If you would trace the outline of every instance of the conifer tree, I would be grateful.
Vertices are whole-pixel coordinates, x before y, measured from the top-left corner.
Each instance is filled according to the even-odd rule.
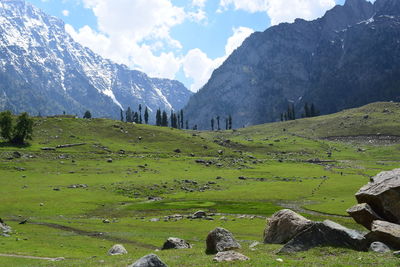
[[[228,118],[225,118],[225,130],[228,130],[229,125],[229,121]]]
[[[138,112],[134,112],[133,117],[133,122],[136,122],[134,123],[139,124],[139,116]]]
[[[162,110],[158,109],[156,115],[156,126],[162,126],[162,118],[161,111]]]
[[[214,118],[212,118],[211,121],[211,128],[213,132],[214,130]]]
[[[186,130],[189,130],[189,122],[190,121],[186,120]]]
[[[216,117],[217,121],[217,129],[218,131],[221,130],[220,127],[220,117],[218,116]]]
[[[142,124],[142,107],[140,103],[139,106],[139,114],[138,123],[141,124]]]
[[[180,125],[181,123],[180,128],[183,129],[184,129],[184,120],[183,109],[181,109],[180,114]]]
[[[148,124],[149,120],[149,114],[147,106],[145,107],[144,118],[145,124]]]
[[[133,122],[133,116],[132,111],[130,107],[129,106],[126,112],[126,122]]]
[[[123,111],[121,108],[120,111],[120,119],[123,123],[124,119],[123,115]]]
[[[228,126],[229,130],[232,130],[232,117],[233,116],[229,115],[228,122]]]
[[[168,116],[166,112],[167,111],[163,111],[162,116],[161,126],[168,127]]]
[[[25,140],[30,140],[32,139],[33,129],[33,121],[26,112],[20,115],[17,119],[16,125],[15,125],[13,133],[12,143],[17,144],[24,144]]]
[[[91,113],[88,109],[84,114],[83,118],[86,119],[91,119],[92,117]]]

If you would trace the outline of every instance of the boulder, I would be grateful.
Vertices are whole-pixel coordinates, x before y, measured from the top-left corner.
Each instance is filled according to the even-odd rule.
[[[396,251],[394,253],[393,251],[393,255],[396,257],[399,257],[400,259],[400,251]]]
[[[357,223],[362,225],[366,228],[370,230],[371,230],[371,225],[374,220],[382,220],[382,218],[373,211],[371,207],[367,204],[366,203],[362,203],[355,206],[347,210],[347,212]]]
[[[198,211],[193,214],[193,218],[203,218],[207,216],[206,212],[200,210]]]
[[[11,227],[9,226],[0,218],[0,235],[7,237],[10,236],[10,235],[12,231]]]
[[[218,252],[214,258],[213,260],[217,262],[224,262],[241,261],[246,261],[250,259],[246,256],[240,253],[233,251],[225,251],[223,252]]]
[[[372,223],[371,232],[366,235],[366,237],[370,242],[379,241],[385,243],[385,244],[394,249],[399,250],[400,248],[400,225],[391,223],[389,222],[376,220]]]
[[[193,247],[189,244],[189,243],[182,239],[178,238],[171,237],[167,239],[167,240],[164,244],[162,248],[163,250],[170,249],[188,249]]]
[[[161,261],[161,260],[157,255],[153,254],[150,254],[143,257],[131,265],[127,266],[130,267],[167,267],[167,265]]]
[[[389,247],[385,244],[381,242],[378,241],[376,242],[371,243],[369,250],[369,251],[379,253],[387,253],[391,251]]]
[[[313,222],[298,214],[293,211],[288,209],[284,209],[274,214],[271,218],[267,219],[267,226],[264,232],[264,243],[277,244],[284,244],[291,240],[294,236],[313,225]]]
[[[400,169],[395,169],[395,170],[383,172],[380,173],[373,178],[371,182],[364,186],[356,193],[356,197],[359,203],[365,203],[369,204],[374,211],[381,217],[386,221],[400,224]]]
[[[125,249],[123,245],[117,244],[115,245],[108,251],[108,255],[114,256],[115,255],[119,255],[126,254],[128,253],[126,249]]]
[[[217,227],[217,228],[210,232],[207,237],[206,242],[207,247],[206,249],[206,253],[210,254],[214,254],[220,252],[232,250],[241,248],[240,244],[237,242],[231,232],[223,228]]]
[[[356,231],[347,228],[329,220],[322,222],[315,222],[313,225],[297,235],[285,245],[278,253],[290,253],[308,250],[315,247],[320,247],[324,246],[348,248],[360,251],[367,251],[369,244],[363,235]]]

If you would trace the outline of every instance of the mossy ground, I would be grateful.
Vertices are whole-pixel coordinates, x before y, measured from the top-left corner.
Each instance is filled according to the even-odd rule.
[[[213,263],[212,256],[205,254],[205,239],[208,232],[219,225],[232,231],[242,245],[241,252],[250,257],[251,261],[234,264],[241,266],[399,266],[399,260],[391,255],[379,255],[332,248],[319,248],[293,255],[275,255],[280,245],[257,245],[253,251],[248,246],[255,241],[261,242],[266,217],[286,206],[301,210],[306,217],[315,220],[331,219],[352,228],[363,229],[346,216],[346,209],[355,204],[354,193],[374,175],[381,171],[400,167],[400,145],[396,142],[382,144],[374,142],[377,134],[395,136],[400,136],[400,106],[396,103],[376,103],[365,107],[323,117],[257,126],[236,131],[210,132],[192,132],[142,125],[136,125],[102,119],[87,120],[66,118],[35,118],[35,136],[30,146],[12,147],[5,143],[0,145],[0,190],[1,200],[0,217],[13,227],[15,233],[10,238],[0,237],[0,253],[50,257],[65,257],[66,261],[58,262],[0,257],[0,266],[125,266],[160,247],[167,238],[173,236],[184,238],[195,246],[190,250],[155,252],[170,266],[232,266]],[[164,222],[164,216],[176,214],[188,215],[199,209],[218,214],[214,221],[186,219]],[[130,253],[125,256],[106,256],[107,250],[119,240]],[[328,141],[325,137],[371,135],[370,139],[353,142]],[[85,143],[85,145],[46,151],[41,148],[73,143]],[[148,202],[148,196],[161,197],[162,201]],[[87,188],[68,188],[77,184],[87,184]],[[29,223],[21,225],[17,222],[27,218]],[[20,152],[22,157],[13,157],[14,150]],[[252,218],[238,216],[242,214],[258,216]],[[161,218],[159,222],[149,222],[153,218]],[[283,258],[283,263],[276,262],[276,258]],[[219,220],[224,215],[228,220]],[[107,218],[111,223],[102,223]]]

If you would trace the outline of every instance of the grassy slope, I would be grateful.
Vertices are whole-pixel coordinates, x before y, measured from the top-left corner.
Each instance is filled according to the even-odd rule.
[[[35,260],[0,258],[1,266],[91,266],[101,262],[105,266],[123,266],[152,251],[151,247],[160,247],[166,238],[173,235],[185,238],[194,244],[194,249],[185,251],[168,251],[156,252],[171,266],[202,266],[213,265],[211,257],[204,254],[204,241],[208,232],[217,226],[223,226],[232,231],[243,245],[242,251],[251,258],[250,262],[237,265],[250,266],[276,265],[274,252],[279,246],[261,245],[253,252],[247,246],[253,241],[261,241],[265,219],[237,219],[235,214],[254,214],[267,217],[285,205],[337,215],[346,215],[345,210],[355,203],[354,193],[376,173],[398,167],[400,160],[400,144],[381,146],[334,142],[316,138],[332,136],[385,134],[400,135],[400,105],[393,103],[376,103],[365,107],[323,117],[257,126],[236,131],[196,133],[142,125],[135,125],[102,119],[88,120],[61,118],[36,119],[35,136],[31,146],[20,148],[11,147],[4,144],[0,147],[0,191],[2,204],[0,214],[17,232],[12,238],[0,238],[0,252],[52,257],[63,256],[68,260],[56,264]],[[396,266],[399,261],[389,255],[384,256],[325,248],[282,258],[287,266],[332,265],[379,265]],[[210,221],[148,222],[152,218],[159,218],[176,213],[188,214],[199,209],[228,214],[229,221]],[[57,224],[83,230],[104,233],[108,238],[96,238],[35,224],[40,222]],[[112,238],[123,238],[130,255],[119,257],[106,257],[106,250],[116,242]],[[312,219],[332,219],[348,226],[360,229],[351,219],[305,214]],[[43,152],[41,147],[51,147],[71,143],[86,143],[86,145]],[[147,196],[160,196],[164,198],[161,202],[147,202]],[[208,166],[194,162],[197,158],[216,163]],[[20,151],[24,157],[10,160],[13,151]],[[87,184],[88,188],[69,189],[71,184]],[[23,218],[30,218],[30,223],[21,226],[16,223]],[[310,159],[327,160],[324,164],[309,164]],[[227,139],[232,141],[222,147],[217,143]],[[210,189],[201,192],[197,189],[207,185]],[[196,186],[181,180],[195,180]],[[101,223],[104,218],[111,220],[110,224]],[[332,262],[331,255],[340,255]],[[172,152],[179,147],[182,153]],[[223,150],[223,155],[218,155],[218,150]],[[110,158],[114,159],[111,164],[106,161]],[[242,175],[248,180],[238,180]],[[181,188],[190,188],[192,192]]]

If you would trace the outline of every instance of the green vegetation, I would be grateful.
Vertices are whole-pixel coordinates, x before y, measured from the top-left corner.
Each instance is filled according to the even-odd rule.
[[[33,121],[27,113],[23,113],[17,117],[17,120],[15,126],[13,126],[12,115],[10,111],[5,111],[0,114],[0,129],[1,137],[10,143],[17,145],[23,145],[26,140],[31,140],[33,132]]]
[[[233,131],[199,132],[97,119],[86,120],[63,117],[47,118],[35,118],[33,139],[30,146],[14,147],[4,143],[0,148],[0,188],[1,202],[0,217],[16,231],[11,237],[0,237],[0,253],[48,257],[65,257],[66,261],[56,262],[0,256],[0,266],[125,266],[160,247],[169,236],[184,238],[195,246],[192,250],[160,251],[155,253],[170,266],[232,266],[212,263],[212,256],[205,254],[205,239],[208,232],[218,226],[229,229],[242,244],[241,252],[252,259],[248,262],[234,264],[237,266],[398,266],[398,260],[391,255],[379,255],[332,248],[320,248],[293,255],[275,255],[280,245],[259,245],[252,249],[248,246],[255,241],[261,242],[266,218],[281,208],[288,207],[299,211],[305,216],[314,220],[330,219],[349,227],[361,230],[344,211],[355,203],[354,193],[374,175],[381,171],[397,168],[400,162],[400,112],[400,105],[396,103],[378,103],[332,115],[257,126]],[[216,214],[213,221],[185,219],[199,209]],[[116,243],[122,243],[130,253],[125,256],[107,256],[107,250]],[[184,220],[164,220],[166,215],[185,214]],[[17,224],[27,218],[27,224]],[[283,263],[276,262],[277,257],[283,259]],[[111,223],[102,223],[106,219]],[[178,120],[182,127],[183,120]]]

